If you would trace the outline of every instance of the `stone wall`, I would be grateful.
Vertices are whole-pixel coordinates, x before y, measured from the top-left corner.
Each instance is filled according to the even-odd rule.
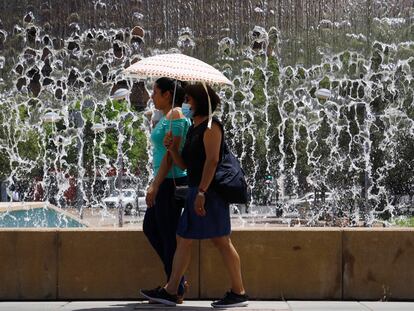
[[[233,231],[232,239],[241,256],[244,281],[249,296],[259,299],[308,299],[322,300],[326,299],[397,300],[414,300],[414,274],[414,229],[395,229],[279,228],[270,230],[264,229],[246,229]],[[163,273],[161,265],[154,252],[150,247],[142,231],[125,229],[121,230],[89,229],[82,230],[22,229],[10,230],[0,229],[0,300],[128,299],[138,299],[139,288],[151,288],[163,283]],[[209,241],[194,242],[192,259],[187,276],[191,285],[188,297],[207,299],[221,296],[229,287],[229,282],[219,254]]]

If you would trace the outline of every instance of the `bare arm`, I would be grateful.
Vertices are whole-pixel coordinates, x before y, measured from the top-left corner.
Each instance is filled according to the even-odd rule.
[[[219,125],[213,122],[211,129],[207,129],[204,134],[204,144],[206,155],[206,160],[204,166],[201,180],[199,188],[206,191],[214,177],[217,166],[219,162],[222,133],[221,129]]]
[[[204,144],[206,155],[206,159],[203,170],[201,181],[199,185],[199,192],[196,197],[194,206],[196,214],[200,216],[206,216],[206,211],[204,207],[205,201],[205,196],[203,192],[207,190],[213,179],[215,174],[216,169],[220,159],[220,149],[221,145],[222,133],[221,129],[219,125],[213,122],[211,129],[207,129],[204,134]]]
[[[173,143],[172,147],[170,144],[168,147],[168,153],[171,157],[171,158],[175,165],[182,169],[183,170],[187,169],[187,166],[182,157],[178,149],[179,145],[175,147]]]

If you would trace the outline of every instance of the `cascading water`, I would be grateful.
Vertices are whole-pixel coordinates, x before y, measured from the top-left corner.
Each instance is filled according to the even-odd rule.
[[[118,1],[110,0],[66,2],[33,0],[0,3],[0,179],[2,183],[2,201],[12,198],[15,191],[24,205],[31,201],[44,201],[69,210],[73,209],[80,218],[93,220],[93,224],[124,224],[137,222],[141,217],[113,213],[102,200],[119,187],[143,190],[151,177],[148,137],[151,122],[143,115],[152,105],[149,100],[150,81],[132,81],[124,79],[121,70],[143,57],[169,51],[178,51],[202,59],[223,71],[234,83],[234,87],[221,88],[220,93],[223,102],[220,113],[226,127],[229,144],[242,161],[252,193],[252,202],[246,209],[239,207],[240,212],[266,218],[267,222],[308,225],[371,226],[378,222],[386,224],[397,215],[413,213],[414,175],[414,84],[412,74],[414,67],[414,7],[410,1],[305,0],[231,1]],[[128,101],[110,98],[117,89],[128,89]],[[2,215],[11,214],[11,204]]]

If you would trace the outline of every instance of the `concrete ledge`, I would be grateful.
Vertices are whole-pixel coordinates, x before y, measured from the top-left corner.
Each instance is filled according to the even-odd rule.
[[[341,299],[342,290],[341,269],[342,265],[341,240],[341,231],[333,229],[278,229],[265,231],[252,230],[233,231],[232,236],[232,241],[241,258],[243,278],[247,291],[251,297],[262,299]],[[201,245],[200,257],[201,297],[210,298],[222,296],[225,291],[230,288],[230,283],[220,255],[216,248],[208,241],[203,241]]]
[[[408,229],[392,230],[394,229],[372,230],[347,229],[343,231],[344,281],[344,299],[391,300],[414,300],[414,230]]]
[[[0,300],[23,300],[38,299],[45,300],[56,299],[57,295],[57,232],[53,230],[44,231],[32,230],[12,230],[8,231],[0,230]]]
[[[65,230],[59,232],[59,255],[58,274],[59,278],[58,299],[138,299],[140,288],[153,288],[166,282],[163,267],[155,252],[150,246],[142,231],[124,230],[101,231],[97,230]],[[198,245],[194,245],[193,250],[193,260],[187,275],[188,281],[192,285],[188,298],[198,298]]]
[[[414,300],[414,294],[414,229],[271,228],[234,230],[232,240],[241,257],[244,282],[251,298],[270,299],[354,299],[377,300],[383,297],[396,300]],[[139,288],[156,286],[166,282],[160,261],[140,230],[125,229],[119,230],[97,229],[0,229],[0,300],[122,299],[137,299]],[[188,298],[206,299],[221,296],[229,287],[228,278],[219,253],[209,241],[194,244],[191,265],[187,274],[191,286]]]

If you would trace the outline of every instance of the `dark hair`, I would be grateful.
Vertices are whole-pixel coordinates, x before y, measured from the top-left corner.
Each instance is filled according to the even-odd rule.
[[[170,79],[170,78],[163,77],[156,80],[155,83],[157,86],[161,91],[161,93],[170,92],[172,97],[174,94],[175,84],[177,80],[177,85],[175,97],[175,106],[180,107],[181,107],[185,97],[184,86],[185,88],[185,83],[179,80]]]
[[[209,116],[208,99],[207,93],[204,87],[201,83],[196,83],[198,84],[190,85],[186,86],[185,91],[186,94],[194,99],[196,105],[194,113],[194,116]],[[211,103],[211,109],[213,113],[217,107],[220,103],[220,98],[210,86],[206,85],[210,99]]]

